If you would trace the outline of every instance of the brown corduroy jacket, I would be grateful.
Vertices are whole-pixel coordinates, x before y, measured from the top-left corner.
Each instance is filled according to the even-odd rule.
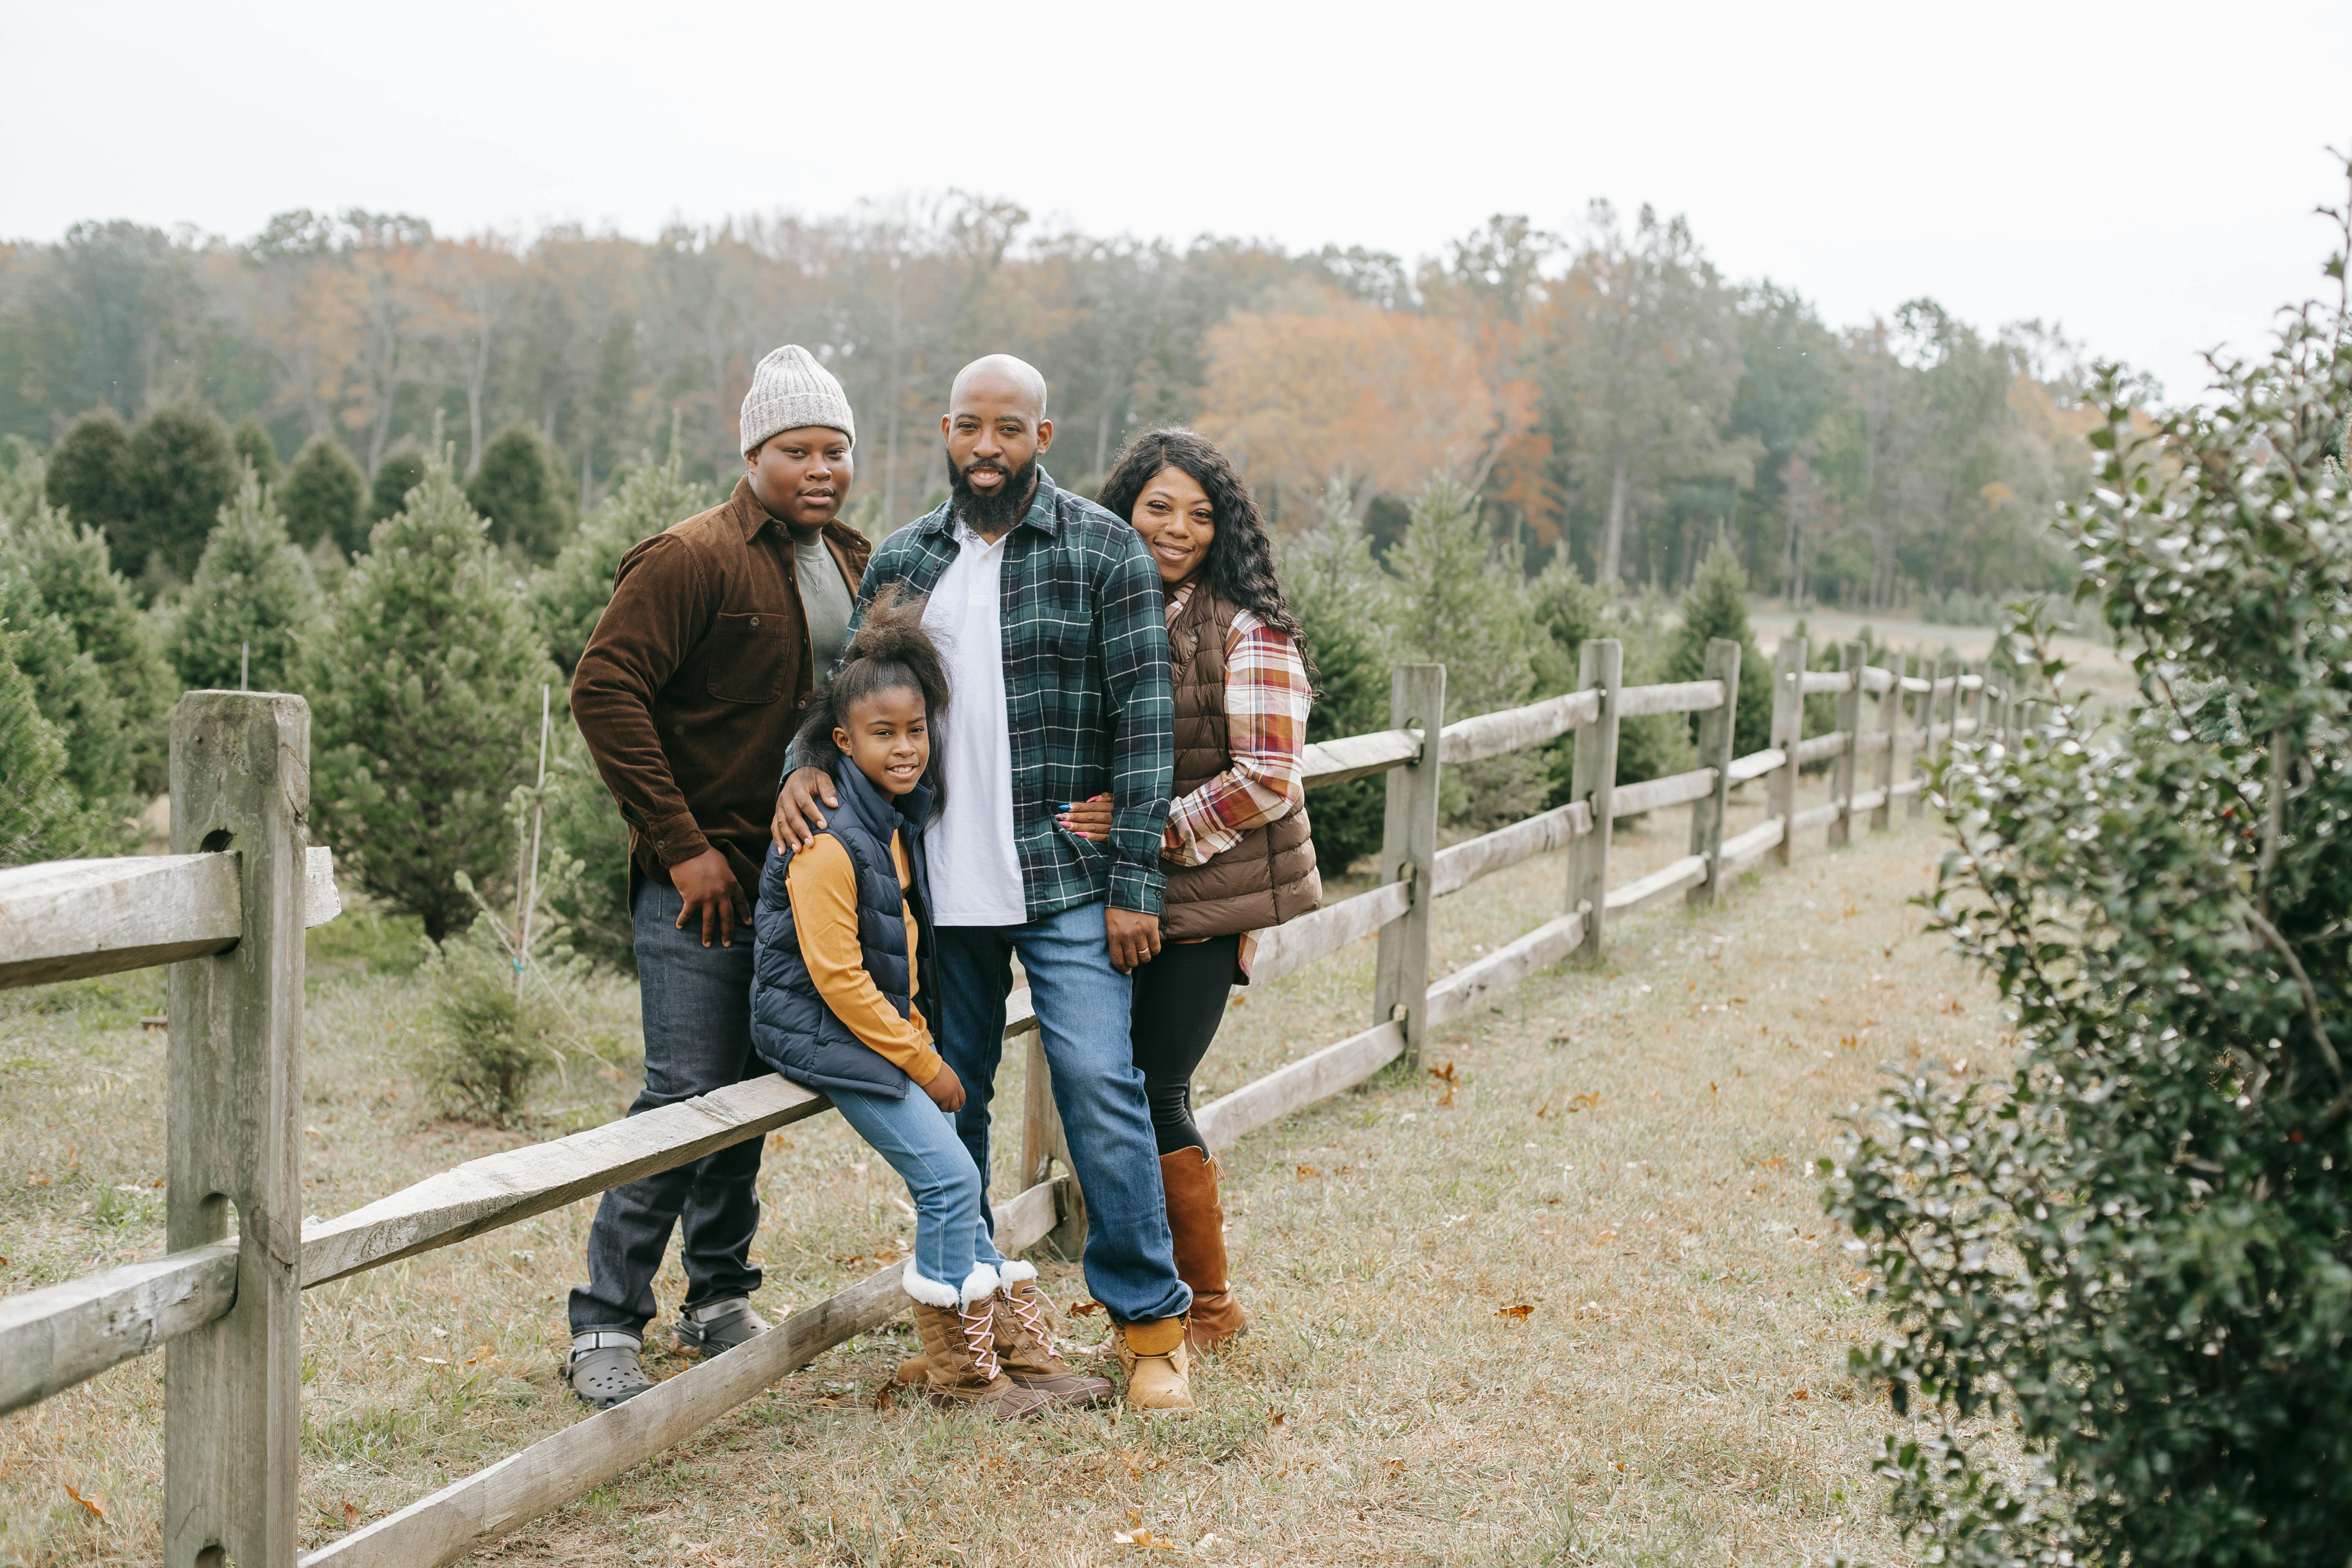
[[[790,534],[740,479],[728,501],[636,544],[616,569],[614,596],[585,647],[572,685],[572,710],[597,767],[628,825],[633,869],[667,884],[670,867],[717,847],[724,851],[747,898],[755,896],[787,747],[821,671],[814,671]],[[855,598],[871,546],[856,530],[836,521],[823,535]]]

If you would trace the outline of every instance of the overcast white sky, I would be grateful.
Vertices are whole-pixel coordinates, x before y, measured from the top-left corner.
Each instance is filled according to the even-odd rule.
[[[1727,274],[1793,284],[1841,324],[1928,294],[1980,326],[2036,315],[2194,395],[2200,348],[2261,344],[2275,304],[2314,292],[2328,235],[2310,209],[2343,193],[2325,147],[2352,144],[2352,5],[2299,4],[1647,5],[1181,3],[1143,6],[741,4],[490,4],[423,0],[394,6],[0,1],[10,86],[0,97],[0,236],[51,239],[78,219],[122,217],[241,237],[289,206],[415,211],[446,232],[576,220],[644,235],[668,220],[787,209],[815,213],[952,186],[1017,199],[1043,220],[1181,239],[1206,231],[1428,255],[1499,210],[1566,227],[1594,196],[1683,214]]]

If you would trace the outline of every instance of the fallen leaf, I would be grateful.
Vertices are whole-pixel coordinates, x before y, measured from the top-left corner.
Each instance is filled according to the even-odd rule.
[[[25,1178],[25,1185],[43,1188],[51,1184],[51,1178],[45,1173],[38,1171],[28,1171]]]
[[[346,1500],[342,1506],[343,1528],[347,1531],[355,1529],[359,1521],[360,1511],[354,1503]]]
[[[94,1491],[86,1497],[80,1493],[69,1483],[65,1483],[65,1489],[70,1498],[84,1508],[95,1518],[102,1522],[107,1518],[106,1497],[102,1492]]]
[[[1790,1396],[1792,1401],[1809,1401],[1811,1396],[1807,1389],[1800,1388],[1792,1392]]]
[[[895,1379],[887,1379],[878,1384],[873,1401],[873,1408],[878,1412],[886,1412],[894,1409],[897,1385]]]
[[[1392,1479],[1400,1473],[1404,1462],[1402,1457],[1391,1456],[1384,1458],[1382,1462],[1387,1476]]]
[[[1710,1093],[1717,1092],[1717,1087],[1715,1081],[1710,1080],[1709,1085]]]
[[[1278,1432],[1292,1430],[1294,1425],[1287,1413],[1276,1411],[1271,1418],[1269,1425],[1270,1431]]]
[[[1455,1089],[1460,1086],[1454,1061],[1449,1059],[1442,1068],[1426,1069],[1429,1076],[1437,1079],[1446,1087],[1444,1092],[1437,1103],[1442,1106],[1453,1105]]]
[[[1319,1176],[1323,1174],[1322,1171],[1318,1167],[1302,1163],[1296,1166],[1297,1178],[1302,1181]]]
[[[1105,1310],[1099,1302],[1088,1300],[1081,1302],[1072,1302],[1066,1310],[1073,1317],[1084,1317],[1101,1312]]]
[[[1516,1321],[1524,1321],[1536,1310],[1531,1303],[1521,1303],[1498,1309],[1494,1315],[1499,1318],[1505,1318]]]
[[[1549,1102],[1548,1099],[1539,1108],[1537,1113],[1538,1119],[1544,1119],[1549,1115]]]

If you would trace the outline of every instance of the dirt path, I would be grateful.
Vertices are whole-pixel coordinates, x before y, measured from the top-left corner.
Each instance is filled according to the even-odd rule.
[[[1607,966],[1544,974],[1440,1036],[1425,1065],[1453,1076],[1383,1079],[1247,1141],[1228,1155],[1233,1249],[1255,1327],[1240,1352],[1202,1370],[1193,1417],[1153,1423],[1080,1413],[1001,1431],[872,1399],[908,1342],[893,1331],[844,1347],[688,1444],[485,1554],[511,1562],[1055,1564],[1116,1561],[1138,1522],[1204,1563],[1820,1563],[1841,1552],[1900,1562],[1866,1468],[1889,1414],[1849,1394],[1846,1349],[1872,1331],[1809,1169],[1885,1059],[1983,1055],[1999,1026],[1986,993],[1917,931],[1937,841],[1899,820],[1895,833],[1751,877],[1725,910],[1696,919],[1663,911],[1628,924]],[[306,1301],[305,1530],[312,1547],[576,1417],[554,1378],[562,1302],[589,1214],[586,1205],[313,1293]],[[149,1561],[154,1552],[161,1360],[152,1357],[0,1426],[0,1563]],[[429,1123],[388,1077],[382,1045],[416,1008],[412,984],[382,979],[344,984],[313,1005],[320,1213],[501,1140]],[[891,1173],[829,1117],[772,1138],[763,1173],[765,1308],[805,1302],[887,1257],[907,1229]],[[1360,1026],[1369,996],[1368,949],[1281,983],[1241,1009],[1214,1058],[1214,1090]],[[1559,904],[1564,869],[1553,858],[1495,877],[1441,905],[1439,970],[1515,935]],[[40,1189],[17,1189],[0,1208],[0,1254],[137,1252],[140,1226],[99,1234]],[[121,1078],[126,1149],[151,1130],[136,1021],[70,1034]],[[1619,880],[1680,852],[1681,814],[1624,838]],[[60,1075],[0,1122],[14,1183],[17,1139],[72,1100]],[[1057,1301],[1084,1300],[1076,1268],[1046,1268]],[[102,1524],[64,1495],[64,1483],[110,1498]],[[1100,1343],[1101,1317],[1065,1322],[1081,1347]]]

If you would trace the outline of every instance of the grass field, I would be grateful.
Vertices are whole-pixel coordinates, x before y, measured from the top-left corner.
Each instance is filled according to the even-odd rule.
[[[1213,1563],[1743,1563],[1909,1559],[1882,1522],[1868,1465],[1890,1412],[1845,1378],[1847,1349],[1874,1331],[1810,1169],[1885,1062],[1990,1056],[2000,1025],[1989,993],[1917,931],[1938,840],[1897,811],[1895,831],[1752,874],[1717,912],[1657,911],[1623,925],[1605,965],[1549,972],[1440,1034],[1417,1076],[1397,1071],[1249,1138],[1227,1155],[1232,1249],[1255,1331],[1196,1376],[1199,1412],[1164,1422],[1084,1412],[1001,1429],[875,1397],[908,1341],[888,1331],[835,1351],[687,1444],[483,1554],[511,1563],[1082,1564],[1133,1559],[1135,1529]],[[578,1269],[589,1205],[313,1291],[305,1298],[304,1544],[313,1547],[579,1417],[560,1380],[563,1294]],[[161,1248],[162,1037],[139,1022],[162,1007],[161,973],[1,996],[0,1289],[11,1293]],[[310,1212],[331,1215],[465,1158],[610,1118],[635,1088],[626,1071],[577,1063],[526,1128],[499,1131],[437,1120],[407,1080],[403,1056],[425,1002],[411,934],[362,915],[314,932],[304,1142]],[[0,1424],[0,1563],[150,1563],[158,1553],[162,1358],[152,1356]],[[873,1269],[909,1232],[897,1178],[834,1117],[772,1136],[761,1176],[763,1307],[772,1318]],[[1206,1074],[1211,1096],[1363,1026],[1370,1006],[1370,943],[1237,1006]],[[1440,905],[1438,972],[1467,962],[1559,909],[1565,868],[1552,857],[1495,876]],[[1683,852],[1684,813],[1620,830],[1619,882]],[[633,985],[602,985],[593,1021],[635,1051]],[[1101,1316],[1065,1317],[1077,1358],[1100,1352]],[[1084,1302],[1078,1269],[1052,1261],[1045,1278],[1058,1302]],[[657,1329],[653,1370],[678,1368]],[[1733,831],[1760,814],[1760,799],[1736,805]]]

